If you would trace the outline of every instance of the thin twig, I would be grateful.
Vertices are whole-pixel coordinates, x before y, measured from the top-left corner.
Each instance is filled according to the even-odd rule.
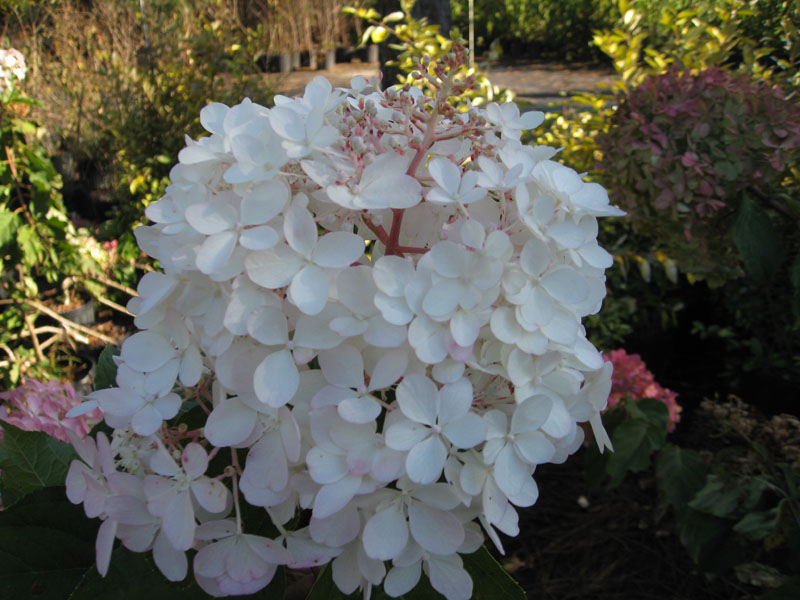
[[[69,329],[74,329],[88,336],[94,337],[112,345],[118,345],[119,341],[96,331],[67,319],[39,302],[32,300],[22,300],[21,303],[26,304],[40,311],[56,320]],[[69,332],[71,336],[74,332]]]
[[[33,322],[33,320],[30,314],[25,314],[25,322],[29,333],[31,337],[35,352],[37,357],[40,362],[45,362],[45,357],[40,346],[38,338]]]
[[[96,298],[100,303],[129,316],[134,317],[136,316],[123,306],[105,298],[97,296]]]
[[[88,279],[93,280],[108,286],[117,289],[126,293],[131,296],[135,297],[138,296],[137,291],[133,289],[118,283],[112,280],[99,276],[89,276],[85,278]]]

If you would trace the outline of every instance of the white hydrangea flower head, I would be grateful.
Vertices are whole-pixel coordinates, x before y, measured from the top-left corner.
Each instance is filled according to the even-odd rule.
[[[542,124],[542,114],[495,103],[459,115],[448,102],[455,63],[434,70],[441,82],[434,98],[417,89],[378,91],[376,83],[356,77],[350,89],[334,89],[323,77],[314,78],[301,98],[276,97],[272,109],[246,100],[233,107],[212,102],[199,116],[208,135],[186,142],[164,196],[145,210],[153,224],[136,229],[137,242],[164,270],[145,274],[129,307],[140,330],[122,344],[115,387],[93,392],[72,415],[100,407],[115,436],[75,444],[81,459],[73,463],[67,479],[68,498],[102,521],[98,541],[98,567],[105,573],[115,538],[135,552],[150,552],[167,579],[180,581],[190,572],[186,552],[194,549],[193,574],[205,591],[216,596],[250,594],[266,587],[280,565],[299,569],[331,563],[334,583],[346,594],[380,585],[391,597],[407,593],[424,574],[448,600],[469,599],[473,586],[460,555],[477,550],[486,535],[502,550],[498,533],[519,534],[517,508],[534,505],[540,492],[532,475],[538,464],[563,461],[584,442],[583,422],[603,449],[611,446],[600,419],[610,388],[611,368],[587,339],[581,319],[598,311],[605,295],[604,272],[613,260],[597,243],[597,217],[620,215],[602,188],[553,160],[555,149],[522,145],[521,131]],[[277,534],[269,539],[247,519],[255,511],[270,518]],[[294,530],[297,513],[305,512],[307,526]]]

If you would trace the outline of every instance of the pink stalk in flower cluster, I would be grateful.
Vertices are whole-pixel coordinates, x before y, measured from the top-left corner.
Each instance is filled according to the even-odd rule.
[[[611,351],[603,357],[605,361],[613,364],[612,387],[608,402],[608,409],[627,399],[637,401],[646,398],[652,398],[663,402],[669,410],[669,420],[667,431],[672,432],[679,421],[682,408],[676,401],[677,393],[663,387],[655,381],[654,375],[647,368],[640,355],[636,354],[629,354],[623,349]]]

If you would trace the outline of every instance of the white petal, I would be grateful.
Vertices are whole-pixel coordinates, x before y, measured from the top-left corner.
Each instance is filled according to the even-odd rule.
[[[266,224],[261,226],[253,227],[243,230],[239,236],[239,242],[241,246],[250,250],[266,250],[275,246],[279,239],[278,235],[274,229]]]
[[[413,537],[425,550],[437,554],[454,554],[464,539],[464,531],[460,521],[450,512],[430,507],[420,502],[411,502],[408,508],[410,530]]]
[[[200,121],[202,126],[211,133],[222,135],[224,134],[223,122],[230,109],[227,105],[216,102],[212,102],[204,107],[200,112]]]
[[[382,411],[381,405],[374,399],[370,397],[361,396],[347,398],[340,402],[337,408],[339,415],[346,421],[353,423],[368,423],[376,420]]]
[[[292,249],[309,260],[313,250],[317,242],[317,226],[311,213],[305,208],[297,204],[293,204],[286,212],[284,220],[284,234],[288,243]]]
[[[178,492],[168,505],[162,519],[162,527],[170,542],[175,549],[184,551],[189,549],[192,545],[194,541],[195,524],[194,513],[191,503],[188,490],[184,491]]]
[[[535,432],[519,434],[515,438],[515,448],[523,460],[532,465],[544,464],[550,461],[553,457],[556,451],[555,447],[543,433],[537,431]]]
[[[448,159],[437,157],[430,161],[428,168],[430,174],[439,185],[441,187],[452,195],[458,193],[461,180],[461,170]]]
[[[225,485],[217,480],[203,477],[192,482],[191,487],[194,496],[197,500],[198,504],[207,511],[213,514],[223,513],[227,507],[230,494]]]
[[[186,474],[191,479],[196,479],[204,474],[208,466],[208,456],[204,448],[199,444],[195,442],[190,442],[184,449],[181,455],[181,463]]]
[[[251,252],[245,259],[245,268],[248,276],[254,283],[269,289],[276,289],[288,285],[303,265],[303,259],[289,247],[283,244],[279,244],[269,250]]]
[[[332,547],[341,547],[356,538],[361,528],[361,521],[358,510],[353,506],[349,506],[344,509],[324,519],[310,518],[309,533],[315,542]]]
[[[478,318],[474,313],[463,310],[458,310],[451,319],[450,324],[450,331],[455,342],[459,345],[465,347],[469,347],[477,340],[481,326],[481,323]]]
[[[117,526],[117,522],[112,519],[106,519],[100,526],[95,544],[97,569],[101,576],[105,576],[109,566],[115,538]]]
[[[361,484],[362,478],[348,475],[334,483],[325,485],[320,489],[316,496],[313,508],[312,515],[317,518],[325,518],[344,508],[357,492]]]
[[[421,562],[417,561],[406,567],[393,566],[387,575],[383,583],[384,591],[391,597],[396,598],[404,595],[409,592],[416,586],[419,581],[421,573]]]
[[[328,278],[320,268],[313,265],[306,265],[293,278],[288,290],[290,300],[304,313],[308,315],[315,315],[321,312],[328,300],[329,286]]]
[[[230,258],[235,248],[238,237],[235,231],[223,231],[207,238],[200,247],[195,260],[198,269],[205,274],[210,274],[221,269],[227,262]]]
[[[438,435],[433,435],[414,446],[406,457],[406,469],[409,479],[416,483],[423,484],[429,484],[435,482],[441,474],[447,457],[447,449]]]
[[[459,555],[441,556],[432,557],[428,562],[430,582],[432,587],[443,595],[449,600],[468,600],[472,597],[473,585],[471,577],[463,567]]]
[[[463,449],[471,448],[485,441],[487,426],[481,417],[474,413],[467,413],[467,414],[447,424],[443,430],[443,433],[454,446]]]
[[[408,365],[408,353],[403,349],[398,349],[385,352],[378,361],[371,374],[370,383],[368,389],[369,391],[380,390],[389,387],[395,383],[398,379],[404,375]]]
[[[137,435],[144,436],[149,436],[156,432],[162,424],[163,420],[161,413],[151,404],[147,404],[131,418],[131,427]]]
[[[422,308],[426,314],[434,318],[441,317],[446,317],[456,310],[465,291],[465,286],[461,281],[450,279],[443,279],[432,286],[423,299]]]
[[[356,389],[364,385],[364,369],[362,355],[357,348],[349,344],[342,344],[334,349],[320,352],[319,357],[319,363],[326,381],[332,385],[344,388],[352,388]]]
[[[439,392],[434,383],[424,375],[412,374],[406,377],[396,389],[396,398],[399,406],[405,416],[415,422],[431,426],[435,424],[440,405]]]
[[[381,291],[392,297],[398,297],[404,295],[406,284],[414,274],[414,268],[413,264],[410,260],[394,256],[383,256],[377,260],[373,269],[373,275],[376,284]]]
[[[318,266],[333,268],[343,268],[357,261],[364,252],[364,239],[352,233],[338,231],[325,234],[319,239],[312,255],[312,259]]]
[[[237,214],[235,209],[227,203],[222,203],[202,202],[190,206],[186,209],[185,214],[186,219],[191,226],[197,231],[205,235],[213,235],[223,231],[233,229],[237,220]]]
[[[387,508],[378,512],[369,519],[364,527],[362,538],[364,550],[369,557],[380,560],[390,560],[398,556],[403,550],[408,542],[409,533],[406,519],[398,503],[393,503]]]
[[[468,413],[473,401],[473,388],[469,379],[461,377],[458,381],[444,385],[439,392],[440,401],[440,405],[438,413],[438,421],[441,426],[457,419]]]
[[[537,238],[530,238],[523,247],[520,257],[520,265],[525,273],[534,277],[538,277],[547,267],[550,261],[550,252],[546,244]]]
[[[274,408],[278,408],[291,401],[299,386],[299,376],[297,368],[290,352],[284,349],[269,355],[259,364],[254,373],[253,380],[256,395],[260,401]]]
[[[204,431],[205,437],[216,447],[234,446],[245,440],[252,432],[256,423],[257,413],[245,405],[237,398],[229,398],[216,405],[207,419]]]
[[[541,284],[553,298],[566,304],[578,304],[584,301],[588,297],[589,291],[588,285],[583,276],[573,269],[565,266],[556,268],[549,271],[541,277]]]
[[[552,409],[553,403],[549,397],[542,395],[537,395],[526,399],[517,406],[511,420],[511,433],[515,434],[534,431],[540,428],[548,418]]]
[[[278,179],[274,179],[255,186],[252,190],[243,196],[240,209],[240,216],[241,224],[245,226],[265,224],[279,214],[289,200],[290,192],[286,183]]]
[[[401,451],[409,450],[427,437],[430,433],[430,428],[415,422],[406,420],[401,420],[392,424],[386,431],[386,445],[390,448]]]
[[[186,387],[192,387],[197,384],[202,375],[203,363],[203,359],[197,346],[191,345],[186,350],[181,361],[179,371],[179,378],[181,383]]]
[[[255,310],[248,320],[247,325],[248,332],[254,339],[263,344],[268,346],[277,345],[284,345],[289,341],[288,326],[287,318],[284,313],[280,308],[269,306],[265,306]]]
[[[149,372],[158,369],[175,356],[175,351],[165,338],[151,331],[141,331],[126,339],[122,346],[120,359],[132,369],[142,372]]]
[[[467,250],[451,241],[446,240],[437,243],[432,247],[429,254],[432,264],[438,273],[444,277],[453,278],[460,277],[465,274],[470,254]]]

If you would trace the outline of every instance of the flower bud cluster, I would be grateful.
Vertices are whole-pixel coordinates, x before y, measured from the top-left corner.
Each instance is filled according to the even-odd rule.
[[[9,48],[5,49],[0,49],[0,91],[10,87],[15,80],[20,81],[24,80],[27,73],[27,68],[24,56],[20,51],[14,48]]]
[[[136,229],[138,243],[164,270],[146,274],[129,306],[141,331],[124,341],[116,387],[91,393],[84,409],[100,406],[115,436],[85,444],[71,474],[71,499],[83,502],[89,516],[102,518],[97,562],[105,568],[115,536],[133,551],[152,551],[156,563],[170,580],[185,578],[191,548],[195,579],[212,595],[246,594],[267,586],[278,565],[301,568],[332,562],[333,581],[345,594],[379,585],[393,598],[413,589],[424,570],[434,588],[451,600],[470,598],[473,586],[459,555],[477,550],[486,534],[502,550],[498,533],[519,534],[516,508],[535,504],[539,492],[532,475],[538,464],[564,461],[585,439],[580,423],[588,421],[600,446],[611,446],[599,420],[611,386],[611,367],[586,338],[581,318],[598,311],[605,293],[604,272],[613,260],[597,243],[597,217],[623,214],[609,205],[606,191],[552,160],[555,149],[520,144],[521,131],[542,124],[542,113],[521,113],[513,103],[457,115],[447,103],[456,68],[430,70],[439,93],[430,99],[414,88],[381,92],[362,78],[354,78],[351,89],[335,89],[321,76],[297,99],[278,97],[272,109],[247,101],[232,107],[212,103],[200,112],[208,136],[186,142],[164,198],[146,208],[153,225]],[[251,523],[254,511],[272,519],[273,536]],[[198,404],[207,411],[199,422],[182,416],[196,414]]]

